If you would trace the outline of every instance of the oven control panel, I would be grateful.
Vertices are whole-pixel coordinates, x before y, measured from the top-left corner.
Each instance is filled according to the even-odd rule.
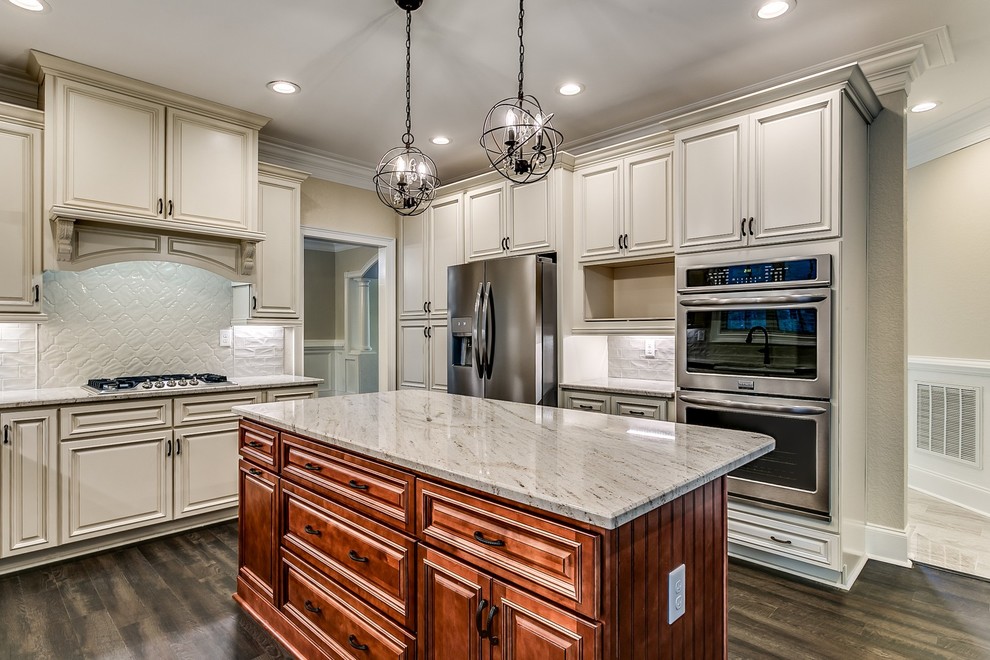
[[[753,288],[775,288],[779,287],[825,285],[829,284],[830,258],[827,254],[818,256],[759,262],[730,264],[687,268],[683,270],[682,290]]]

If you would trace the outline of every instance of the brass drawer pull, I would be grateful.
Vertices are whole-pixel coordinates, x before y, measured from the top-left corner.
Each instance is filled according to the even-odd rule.
[[[349,487],[359,490],[368,490],[368,486],[364,484],[360,484],[355,480],[351,479],[348,483]]]
[[[305,609],[310,612],[317,614],[321,614],[321,608],[313,605],[308,599],[304,604]]]
[[[498,539],[486,539],[483,534],[483,533],[479,531],[475,531],[473,534],[474,539],[480,543],[490,546],[497,547],[501,547],[505,545],[505,541]]]
[[[304,530],[307,534],[319,536],[322,535],[320,531],[315,529],[311,526],[310,525],[306,525],[304,529]]]
[[[358,555],[353,549],[349,551],[348,555],[350,559],[356,562],[365,563],[369,561],[369,557]]]

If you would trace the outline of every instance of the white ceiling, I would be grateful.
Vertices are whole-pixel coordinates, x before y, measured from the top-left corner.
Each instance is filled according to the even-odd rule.
[[[796,10],[773,22],[754,19],[757,0],[531,0],[526,6],[526,91],[537,96],[572,149],[607,131],[777,77],[947,25],[956,62],[927,72],[913,84],[911,101],[935,98],[943,104],[931,113],[909,118],[910,135],[923,136],[968,116],[990,112],[990,0],[798,0]],[[391,0],[207,0],[48,0],[52,11],[35,15],[0,0],[0,63],[23,72],[31,48],[272,117],[262,135],[373,168],[386,150],[399,144],[404,128],[404,12]],[[518,5],[515,0],[427,0],[413,15],[413,128],[417,145],[433,157],[445,182],[483,171],[488,163],[477,142],[487,110],[497,101],[515,93],[518,64],[516,28]],[[301,95],[277,97],[264,86],[273,79],[289,79],[303,86]],[[573,79],[587,85],[584,94],[566,99],[555,92],[558,84]],[[431,145],[428,138],[442,132],[454,140],[446,147]]]

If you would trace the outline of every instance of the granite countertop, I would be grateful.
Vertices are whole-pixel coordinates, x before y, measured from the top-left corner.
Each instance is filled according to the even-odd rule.
[[[616,528],[774,449],[774,439],[759,434],[482,399],[441,393],[408,390],[234,407],[234,411],[253,421],[269,424],[312,439],[485,492],[608,529]]]
[[[560,387],[564,388],[620,394],[648,396],[662,398],[674,398],[675,386],[673,381],[663,381],[640,379],[606,377],[587,380],[561,383]]]
[[[78,387],[48,388],[0,392],[0,409],[7,409],[46,406],[66,405],[80,403],[100,403],[125,399],[184,396],[196,394],[209,394],[227,391],[312,385],[322,384],[323,379],[300,376],[277,375],[273,376],[239,377],[224,384],[197,387],[192,389],[146,390],[120,392],[100,394]]]

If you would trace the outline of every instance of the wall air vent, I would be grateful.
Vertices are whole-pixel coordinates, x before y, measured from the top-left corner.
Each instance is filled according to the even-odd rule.
[[[952,459],[976,466],[980,465],[980,411],[982,407],[982,388],[975,387],[950,386],[927,383],[917,383],[917,427],[916,448],[922,451]]]

